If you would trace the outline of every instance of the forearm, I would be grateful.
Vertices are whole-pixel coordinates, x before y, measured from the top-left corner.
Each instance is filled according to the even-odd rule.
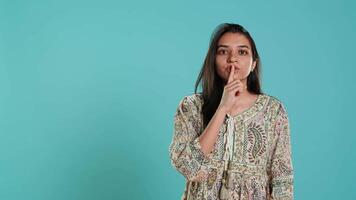
[[[219,106],[216,111],[212,118],[203,132],[199,138],[199,142],[201,147],[201,149],[206,155],[210,153],[212,150],[216,142],[217,138],[220,128],[224,121],[227,112],[224,108]]]

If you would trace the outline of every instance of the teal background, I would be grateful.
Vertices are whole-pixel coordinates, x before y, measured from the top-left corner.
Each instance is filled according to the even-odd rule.
[[[32,1],[0,0],[0,200],[34,200],[163,199],[179,199],[184,188],[184,179],[170,164],[168,149],[173,131],[173,116],[180,99],[193,93],[194,84],[206,53],[211,33],[218,24],[225,22],[240,23],[249,31],[254,38],[262,60],[262,86],[264,92],[280,99],[287,108],[291,125],[293,161],[295,172],[295,199],[355,199],[356,160],[354,119],[355,107],[355,67],[356,4],[351,1],[210,1],[68,1]]]

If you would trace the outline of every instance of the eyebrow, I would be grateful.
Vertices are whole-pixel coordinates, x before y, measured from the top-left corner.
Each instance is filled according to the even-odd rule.
[[[250,48],[246,45],[240,45],[237,47],[245,48],[249,49]],[[218,45],[218,48],[223,47],[230,47],[227,45]]]

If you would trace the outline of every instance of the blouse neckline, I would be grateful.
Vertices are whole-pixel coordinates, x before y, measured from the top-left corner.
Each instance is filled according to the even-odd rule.
[[[258,96],[254,103],[248,108],[241,112],[233,116],[232,116],[228,114],[224,117],[228,118],[240,120],[244,119],[249,119],[256,115],[264,106],[268,98],[268,95],[266,95],[262,93],[263,94],[258,94]],[[199,95],[201,101],[202,100],[203,100],[202,94],[200,93],[196,94]]]
[[[263,105],[263,100],[264,95],[262,94],[258,94],[257,98],[251,106],[246,109],[235,115],[233,115],[227,114],[227,117],[235,119],[243,119],[252,117],[256,113],[260,110],[262,109]]]

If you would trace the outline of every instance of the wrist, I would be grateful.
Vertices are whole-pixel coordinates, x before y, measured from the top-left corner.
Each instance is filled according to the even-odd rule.
[[[227,108],[223,106],[219,105],[217,109],[217,111],[224,113],[226,115],[228,112]]]

